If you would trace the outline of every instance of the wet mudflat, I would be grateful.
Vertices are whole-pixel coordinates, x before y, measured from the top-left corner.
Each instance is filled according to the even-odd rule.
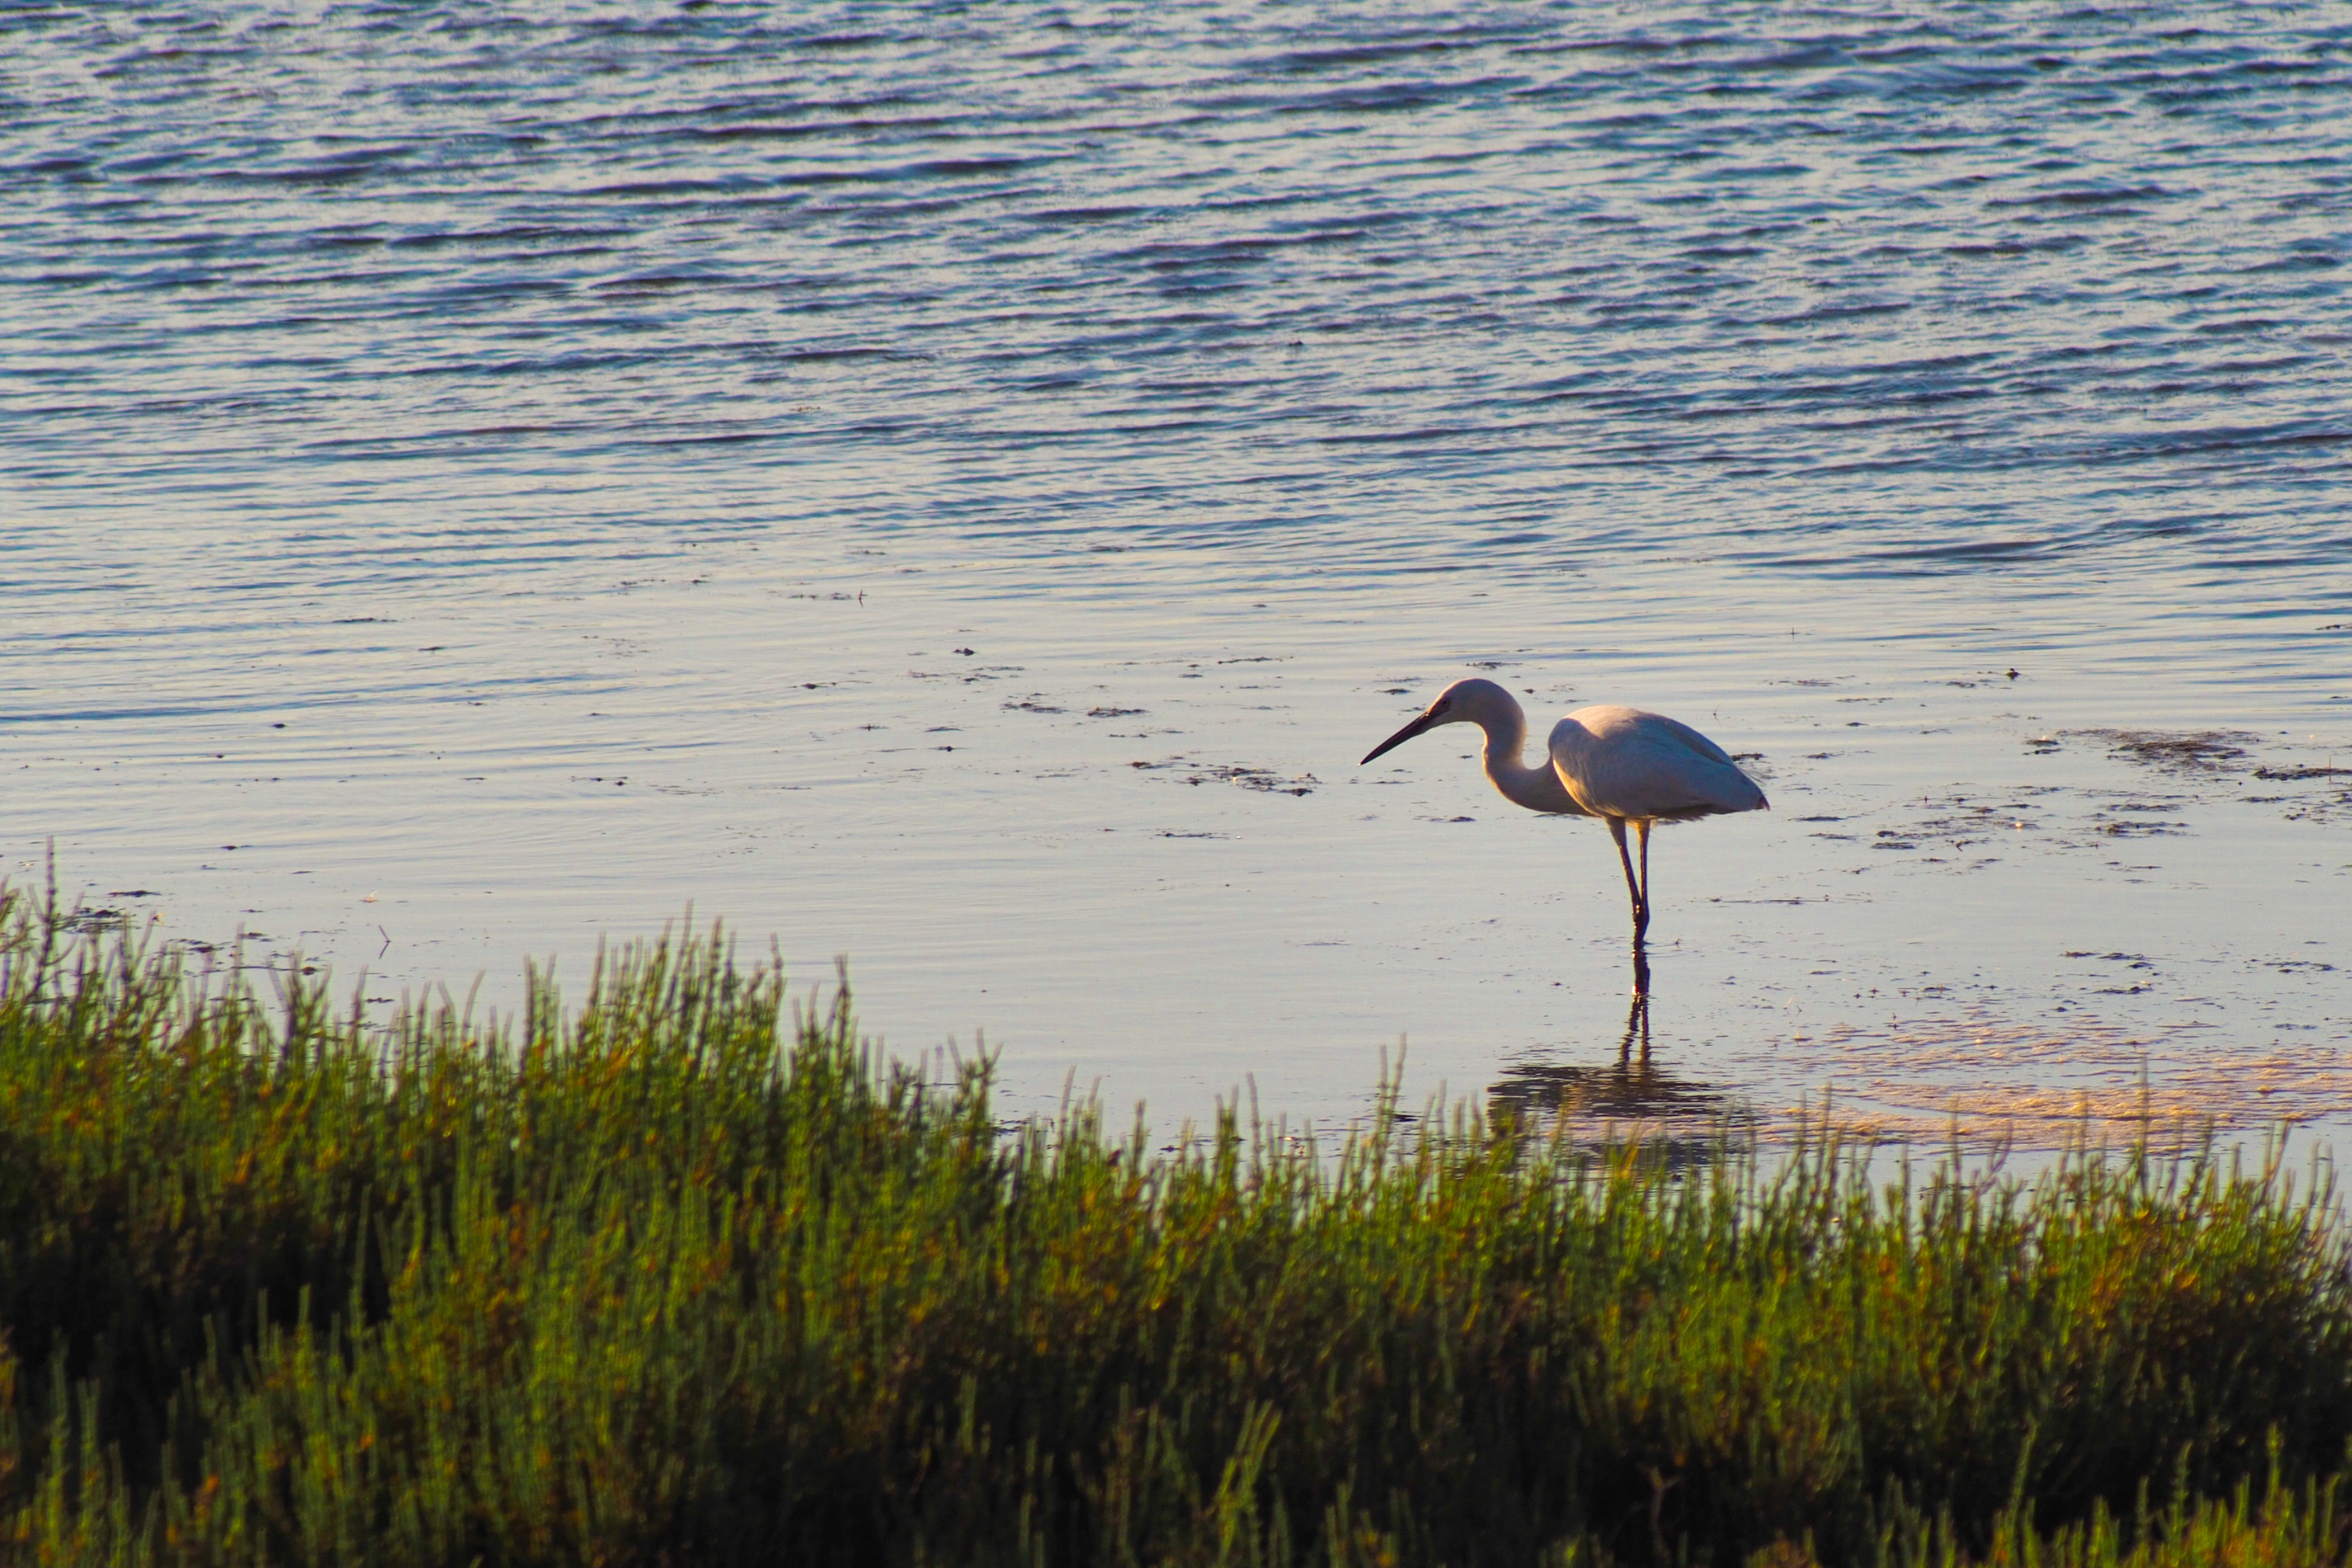
[[[1451,677],[1475,668],[1517,684],[1535,715],[1626,697],[1690,718],[1750,758],[1775,809],[1663,830],[1655,841],[1652,1068],[1691,1090],[1650,1110],[1770,1123],[1830,1089],[1850,1129],[1939,1138],[1950,1121],[2035,1142],[2145,1114],[2328,1121],[2352,1101],[2343,934],[2345,783],[2310,731],[2150,731],[2141,681],[2046,624],[2032,638],[1922,627],[1874,638],[1785,629],[1739,656],[1672,635],[1686,570],[1590,593],[1580,647],[1461,641],[1465,615],[1528,634],[1550,598],[1541,582],[1431,592],[1294,590],[1267,621],[1111,593],[1064,601],[992,594],[981,567],[938,588],[861,561],[815,599],[745,552],[714,581],[581,592],[558,624],[631,626],[643,688],[415,705],[391,720],[367,701],[286,703],[287,719],[150,720],[146,745],[99,762],[66,747],[22,757],[15,779],[58,814],[61,867],[85,914],[226,948],[242,928],[245,960],[367,971],[374,1001],[484,973],[484,1005],[511,1005],[529,958],[583,981],[597,939],[714,916],[819,983],[845,957],[866,1023],[898,1047],[1001,1051],[1009,1105],[1050,1108],[1071,1081],[1176,1121],[1252,1080],[1265,1102],[1303,1117],[1346,1119],[1402,1040],[1412,1088],[1471,1091],[1614,1069],[1628,980],[1623,889],[1600,826],[1520,812],[1486,784],[1467,731],[1357,769],[1353,758]],[[2189,700],[2249,720],[2246,703],[2205,690]]]

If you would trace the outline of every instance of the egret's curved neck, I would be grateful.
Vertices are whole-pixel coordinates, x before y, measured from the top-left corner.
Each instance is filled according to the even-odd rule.
[[[1481,714],[1478,722],[1485,734],[1484,770],[1501,794],[1515,803],[1533,811],[1556,813],[1579,811],[1546,758],[1542,766],[1530,768],[1521,763],[1527,730],[1524,713],[1515,703],[1507,712]]]

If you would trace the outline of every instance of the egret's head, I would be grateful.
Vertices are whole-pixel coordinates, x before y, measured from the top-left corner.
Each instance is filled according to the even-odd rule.
[[[1480,677],[1457,681],[1444,689],[1425,711],[1368,753],[1359,764],[1367,763],[1397,746],[1441,724],[1462,721],[1485,724],[1490,717],[1498,720],[1519,713],[1517,702],[1501,685]]]

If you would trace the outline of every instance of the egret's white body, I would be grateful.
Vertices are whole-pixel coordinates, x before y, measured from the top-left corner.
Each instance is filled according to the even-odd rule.
[[[1364,763],[1441,723],[1475,722],[1485,734],[1483,763],[1487,776],[1508,800],[1537,812],[1599,817],[1608,824],[1618,848],[1633,905],[1637,991],[1646,991],[1647,964],[1642,950],[1649,918],[1647,855],[1652,825],[1769,807],[1764,793],[1721,748],[1691,727],[1659,714],[1616,705],[1590,706],[1565,716],[1550,731],[1545,765],[1528,766],[1522,760],[1528,725],[1522,707],[1507,689],[1490,680],[1471,678],[1448,687],[1423,713],[1366,755]],[[1637,879],[1624,837],[1629,823],[1637,830],[1642,869]]]

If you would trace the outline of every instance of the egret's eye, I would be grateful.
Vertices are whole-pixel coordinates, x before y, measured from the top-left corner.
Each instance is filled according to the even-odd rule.
[[[1433,715],[1441,714],[1446,711],[1450,704],[1450,700],[1443,698],[1433,704],[1430,711]]]

